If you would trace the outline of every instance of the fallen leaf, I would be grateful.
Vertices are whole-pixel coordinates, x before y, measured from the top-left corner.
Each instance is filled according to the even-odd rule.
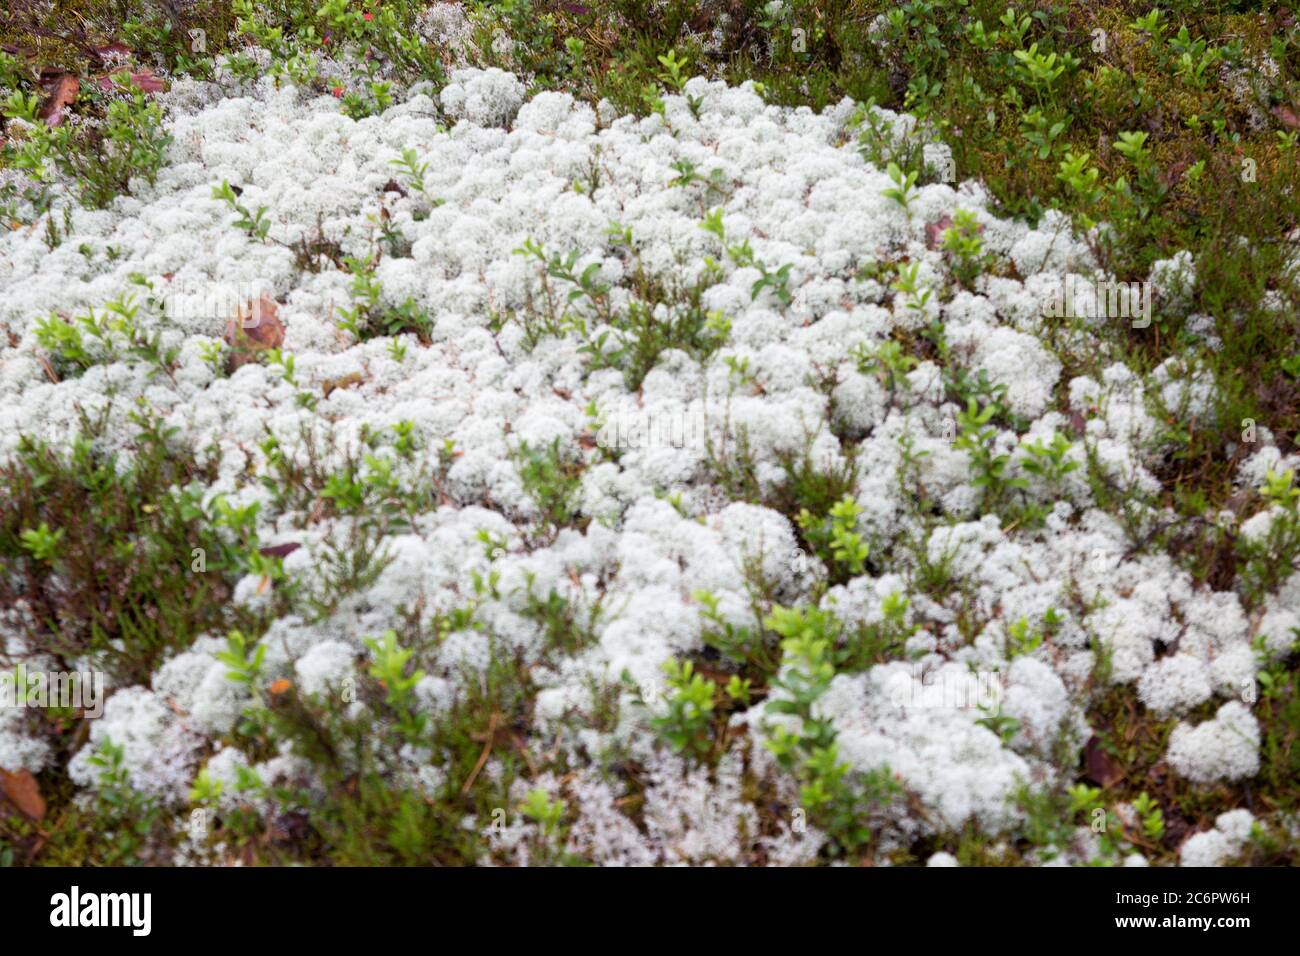
[[[1092,736],[1085,745],[1085,777],[1106,789],[1123,779],[1124,775],[1123,771],[1108,753],[1101,746],[1099,737]]]
[[[1178,183],[1190,165],[1189,161],[1183,160],[1174,163],[1167,168],[1162,170],[1157,177],[1159,182],[1166,187],[1172,187]]]
[[[49,87],[49,94],[38,110],[38,117],[51,126],[59,126],[63,121],[65,108],[76,100],[81,83],[75,75],[63,74],[52,81]]]
[[[165,84],[147,67],[139,71],[129,73],[130,81],[137,87],[147,93],[158,93],[164,90]],[[118,78],[127,71],[119,71],[115,73],[105,74],[97,78],[98,84],[103,91],[113,91],[116,87]]]
[[[1297,115],[1296,111],[1287,106],[1278,106],[1273,109],[1273,113],[1284,125],[1293,130],[1300,129],[1300,115]]]
[[[1178,848],[1180,852],[1185,839],[1193,833],[1200,832],[1200,828],[1194,825],[1177,813],[1166,813],[1164,817],[1166,825],[1166,831],[1163,840],[1164,845]]]
[[[136,86],[148,93],[157,93],[165,91],[165,82],[146,68],[144,71],[132,74],[132,79]]]
[[[361,374],[354,372],[336,378],[330,379],[324,382],[322,387],[325,398],[328,398],[333,391],[337,389],[346,389],[362,383],[364,380]]]
[[[1224,509],[1229,511],[1236,515],[1242,514],[1253,497],[1252,491],[1248,488],[1239,491],[1235,493],[1226,500],[1224,504]]]
[[[301,544],[297,542],[288,542],[277,545],[267,546],[259,548],[259,553],[264,556],[271,557],[284,557],[292,553],[301,547]]]
[[[272,823],[271,831],[273,840],[283,843],[304,840],[310,833],[309,815],[304,811],[297,810],[287,812],[276,817]]]
[[[399,194],[404,197],[408,195],[407,190],[394,180],[390,179],[383,187],[382,192],[394,192]]]
[[[1070,417],[1070,425],[1075,434],[1081,437],[1086,434],[1087,426],[1086,420],[1080,412],[1076,411],[1072,411]]]
[[[283,342],[283,326],[278,319],[278,304],[268,296],[263,295],[241,308],[238,313],[239,323],[244,332],[265,347],[276,347]]]
[[[125,58],[131,56],[131,50],[125,44],[115,41],[106,45],[93,48],[94,52],[102,59]]]
[[[233,348],[228,363],[228,371],[232,372],[243,365],[256,360],[256,353],[280,347],[284,340],[284,327],[278,318],[278,305],[267,296],[262,296],[257,300],[240,309],[236,318],[228,321],[225,332],[225,341]]]
[[[31,772],[24,769],[12,772],[0,768],[0,788],[8,800],[28,819],[38,821],[44,818],[46,811],[46,803],[39,790],[39,786]]]
[[[946,216],[935,223],[927,224],[925,228],[927,247],[932,250],[937,249],[942,241],[943,232],[952,226],[952,219]]]

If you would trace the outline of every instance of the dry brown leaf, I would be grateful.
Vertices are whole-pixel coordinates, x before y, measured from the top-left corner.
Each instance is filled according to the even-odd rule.
[[[162,92],[165,87],[164,82],[153,73],[151,69],[145,67],[138,71],[129,73],[129,77],[132,83],[146,93],[155,93]],[[104,74],[97,78],[98,84],[103,91],[113,91],[116,87],[118,78],[127,71],[123,70],[115,73]]]
[[[1158,174],[1158,181],[1163,185],[1171,188],[1179,182],[1191,164],[1186,160],[1181,160],[1164,169]]]
[[[337,389],[346,389],[361,384],[364,380],[360,373],[353,372],[342,376],[325,381],[322,386],[324,395],[327,399],[333,391]]]
[[[94,48],[96,55],[102,60],[117,58],[118,59],[125,59],[131,55],[131,50],[124,44],[119,41],[115,41],[106,45]]]
[[[257,300],[240,309],[236,318],[229,321],[225,331],[225,341],[233,348],[228,363],[228,371],[232,372],[243,365],[256,360],[256,353],[280,347],[284,340],[284,327],[278,318],[278,305],[267,296],[262,296]]]
[[[268,296],[263,295],[238,311],[239,326],[247,336],[264,348],[278,347],[284,340],[284,328],[278,319],[278,304]]]
[[[0,767],[0,789],[8,800],[27,818],[34,821],[42,821],[46,812],[46,803],[40,792],[38,784],[31,772],[24,769],[11,772]]]
[[[38,112],[38,117],[43,120],[50,126],[58,126],[63,122],[65,108],[76,100],[80,87],[80,81],[75,75],[64,74],[52,80],[48,87],[49,93]]]
[[[1272,112],[1286,127],[1293,130],[1300,129],[1300,116],[1292,108],[1282,105],[1274,108]]]
[[[1124,778],[1124,772],[1108,753],[1101,746],[1099,737],[1092,736],[1085,746],[1085,777],[1104,788],[1108,789]]]
[[[943,232],[952,226],[952,218],[945,216],[935,223],[927,224],[925,228],[927,247],[932,250],[937,249],[942,241]]]
[[[261,555],[269,557],[284,557],[299,549],[302,546],[297,542],[287,542],[282,544],[262,547],[258,549]]]

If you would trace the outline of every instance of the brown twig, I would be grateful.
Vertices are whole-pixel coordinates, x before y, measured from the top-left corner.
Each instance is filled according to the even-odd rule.
[[[479,757],[477,763],[461,788],[460,796],[464,797],[469,791],[485,764],[492,750],[495,737],[495,731],[500,715],[495,710],[491,716],[485,736],[484,748]]]

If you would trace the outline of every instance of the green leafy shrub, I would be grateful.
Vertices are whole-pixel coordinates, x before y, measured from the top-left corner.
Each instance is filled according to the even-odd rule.
[[[10,161],[15,168],[30,171],[38,180],[49,182],[53,170],[72,181],[84,203],[100,209],[128,190],[132,179],[139,178],[153,184],[163,164],[171,137],[163,131],[162,107],[129,79],[119,81],[113,93],[87,92],[88,99],[104,98],[104,121],[99,124],[65,124],[52,127],[31,115],[31,102],[11,97],[3,109],[6,118],[27,120],[26,136],[10,149]]]
[[[830,839],[832,855],[854,854],[871,842],[870,812],[898,791],[898,785],[884,766],[869,773],[854,772],[838,758],[834,729],[829,722],[813,715],[813,705],[829,687],[836,672],[834,647],[839,628],[833,617],[819,610],[776,608],[766,624],[783,637],[784,663],[773,685],[783,695],[768,702],[767,712],[797,717],[798,730],[779,725],[770,729],[767,744],[781,766],[801,779],[801,806]]]
[[[0,577],[0,602],[27,601],[41,630],[42,646],[68,664],[88,654],[95,665],[144,683],[165,653],[185,647],[199,634],[225,629],[235,613],[228,600],[232,578],[242,571],[244,541],[228,541],[201,502],[201,481],[211,481],[212,470],[198,466],[155,419],[135,418],[142,431],[134,442],[132,463],[122,471],[115,457],[103,454],[88,433],[76,441],[68,454],[60,454],[37,441],[25,440],[16,459],[0,471],[0,481],[8,491],[0,507],[0,555],[13,571]]]

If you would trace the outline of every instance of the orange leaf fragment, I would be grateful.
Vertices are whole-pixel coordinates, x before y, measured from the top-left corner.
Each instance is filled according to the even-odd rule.
[[[34,821],[39,821],[44,818],[46,811],[46,803],[40,792],[38,783],[30,771],[23,769],[11,772],[0,767],[0,789],[8,800],[27,818]]]

